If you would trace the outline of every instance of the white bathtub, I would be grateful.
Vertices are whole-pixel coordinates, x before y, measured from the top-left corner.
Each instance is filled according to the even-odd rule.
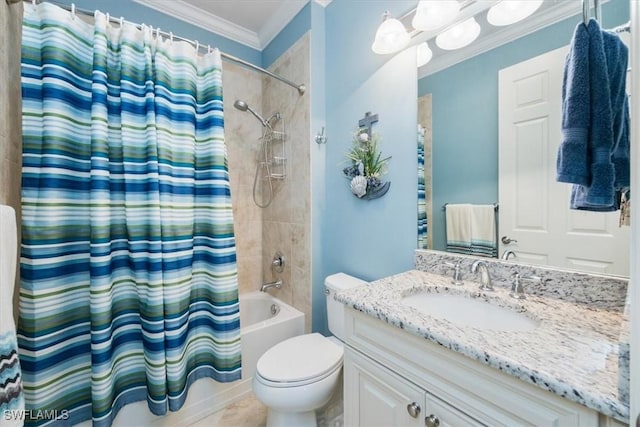
[[[277,343],[294,336],[304,334],[304,313],[263,292],[257,291],[240,295],[240,310],[242,361],[242,380],[251,380],[254,374],[259,357],[267,350]]]
[[[149,412],[146,401],[129,404],[121,409],[113,423],[113,427],[183,427],[209,415],[242,398],[251,391],[252,378],[259,358],[265,351],[282,340],[304,333],[304,313],[265,293],[257,291],[240,295],[241,350],[242,354],[242,380],[231,383],[219,383],[207,378],[200,379],[190,386],[185,404],[179,412],[170,412],[164,417],[154,416]],[[77,425],[81,427],[90,427],[92,422],[88,421]]]

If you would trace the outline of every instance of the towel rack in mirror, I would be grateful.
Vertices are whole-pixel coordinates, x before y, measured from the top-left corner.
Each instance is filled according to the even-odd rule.
[[[494,209],[497,211],[499,208],[499,204],[497,203],[492,204],[494,205]],[[446,210],[446,205],[447,207],[448,203],[445,203],[442,207],[443,210]]]
[[[587,24],[590,16],[591,0],[582,0],[583,10],[583,23]],[[602,10],[600,0],[593,0],[594,10],[594,18],[598,21],[600,21],[602,14]]]

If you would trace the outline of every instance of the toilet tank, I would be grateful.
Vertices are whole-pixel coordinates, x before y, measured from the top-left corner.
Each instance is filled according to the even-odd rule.
[[[326,277],[325,282],[325,288],[328,324],[329,329],[332,334],[341,340],[344,340],[344,314],[345,306],[340,302],[334,300],[334,293],[368,284],[368,282],[362,280],[344,273],[337,273]]]

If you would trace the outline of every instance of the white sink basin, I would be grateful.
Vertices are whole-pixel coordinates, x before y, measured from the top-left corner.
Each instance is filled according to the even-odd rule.
[[[420,293],[402,298],[401,302],[405,305],[412,307],[432,317],[444,319],[458,326],[468,326],[484,330],[507,331],[527,331],[535,329],[540,323],[528,317],[524,314],[516,312],[506,308],[491,304],[479,299],[465,297],[461,295],[426,293]]]

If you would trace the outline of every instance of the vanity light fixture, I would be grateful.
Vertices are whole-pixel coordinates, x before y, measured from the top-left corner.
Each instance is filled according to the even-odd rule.
[[[417,66],[418,68],[428,63],[432,59],[433,54],[431,50],[426,42],[424,42],[417,46]]]
[[[410,43],[410,37],[404,26],[399,20],[392,18],[389,11],[385,11],[383,15],[383,21],[377,30],[374,42],[371,47],[372,51],[377,54],[389,54],[397,52],[405,48]]]
[[[544,0],[503,0],[491,7],[487,15],[487,20],[491,25],[498,26],[506,26],[521,21],[535,12],[542,4]]]
[[[412,22],[413,28],[420,31],[430,31],[439,29],[452,22],[457,15],[460,9],[460,3],[456,0],[421,0],[418,4]]]
[[[475,19],[472,17],[448,29],[436,37],[436,43],[438,47],[444,50],[455,50],[466,46],[473,42],[480,34],[480,26]]]

